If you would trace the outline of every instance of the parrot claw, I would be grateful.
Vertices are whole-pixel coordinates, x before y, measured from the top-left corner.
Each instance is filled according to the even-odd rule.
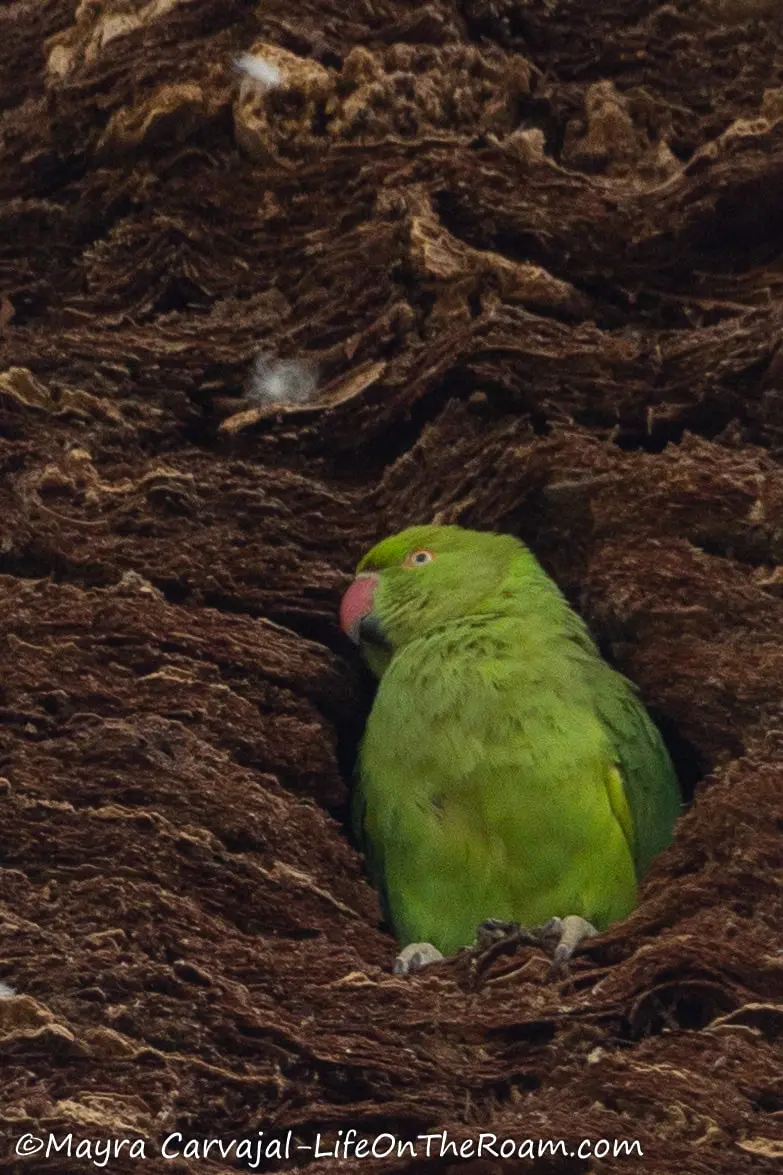
[[[512,951],[521,944],[537,945],[553,955],[550,976],[556,976],[569,960],[580,943],[585,939],[598,933],[595,927],[580,916],[570,915],[563,918],[555,917],[540,925],[532,927],[522,927],[519,923],[495,919],[488,919],[477,926],[475,934],[475,949],[479,952],[492,952],[492,957],[501,952]]]
[[[419,942],[407,945],[396,958],[393,967],[393,973],[397,975],[407,975],[422,969],[432,963],[440,961],[444,958],[443,954],[431,944],[426,942]]]
[[[570,959],[576,949],[584,939],[595,936],[598,932],[592,924],[580,916],[576,915],[569,915],[562,919],[556,918],[551,919],[542,930],[546,932],[548,937],[557,941],[554,948],[551,975],[556,975]]]
[[[492,918],[484,921],[477,926],[475,932],[475,949],[482,951],[489,949],[494,944],[510,938],[519,936],[521,931],[520,923]]]

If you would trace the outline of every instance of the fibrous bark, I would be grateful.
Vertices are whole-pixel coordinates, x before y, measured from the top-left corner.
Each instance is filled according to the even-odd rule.
[[[9,4],[0,17],[0,451],[2,647],[0,689],[0,974],[20,995],[0,1002],[2,1170],[32,1169],[13,1150],[21,1134],[73,1136],[74,1153],[26,1160],[51,1175],[85,1170],[78,1139],[143,1139],[146,1172],[173,1171],[160,1140],[283,1136],[329,1148],[342,1129],[406,1139],[443,1130],[458,1145],[485,1132],[518,1140],[638,1139],[645,1158],[616,1161],[618,1170],[703,1173],[773,1170],[783,1150],[781,1123],[783,774],[783,352],[783,33],[775,3],[534,0],[301,0],[99,0]],[[430,520],[509,530],[527,540],[585,616],[610,659],[638,683],[670,746],[689,802],[674,844],[654,865],[635,915],[588,945],[559,980],[536,949],[449,961],[412,980],[390,974],[394,949],[346,825],[350,771],[371,692],[336,624],[337,600],[360,553],[393,528]],[[579,1156],[464,1162],[432,1156],[347,1159],[342,1170],[588,1171],[602,1166]],[[257,392],[260,351],[309,372],[288,403]],[[232,67],[239,54],[256,53],[281,84],[263,85]],[[291,1162],[316,1168],[334,1162],[299,1150]],[[109,1169],[140,1170],[126,1152]]]

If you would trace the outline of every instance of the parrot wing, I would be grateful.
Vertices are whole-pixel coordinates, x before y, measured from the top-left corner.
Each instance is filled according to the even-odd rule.
[[[618,764],[633,825],[634,859],[638,878],[643,876],[654,857],[671,843],[674,824],[681,811],[681,797],[674,769],[660,733],[643,706],[632,683],[608,666],[603,666],[608,677],[595,692],[597,712],[607,731],[618,757]]]

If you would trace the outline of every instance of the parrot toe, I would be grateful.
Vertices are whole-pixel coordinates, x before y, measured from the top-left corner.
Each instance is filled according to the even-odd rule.
[[[576,949],[584,939],[595,936],[598,932],[592,924],[580,916],[576,915],[568,915],[562,919],[554,918],[547,925],[548,933],[556,943],[553,953],[552,973],[556,974],[569,960]]]
[[[492,918],[484,921],[477,926],[475,932],[475,949],[483,951],[506,939],[517,938],[521,932],[520,923]]]
[[[435,962],[441,961],[444,957],[438,949],[428,942],[419,942],[407,945],[396,958],[393,967],[393,973],[399,975],[411,974]]]
[[[476,927],[474,950],[480,953],[489,952],[493,957],[499,953],[513,952],[519,945],[532,945],[537,946],[552,954],[553,959],[550,974],[554,976],[563,968],[583,940],[599,933],[593,925],[578,915],[569,915],[563,918],[553,917],[543,924],[531,927],[523,927],[519,923],[490,918]]]

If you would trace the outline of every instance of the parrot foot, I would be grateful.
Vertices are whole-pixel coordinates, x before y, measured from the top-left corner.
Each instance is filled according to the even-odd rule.
[[[554,945],[551,974],[557,974],[570,959],[577,947],[587,938],[595,936],[599,932],[592,924],[580,916],[576,915],[568,915],[562,919],[553,917],[542,929],[542,945],[547,940]]]
[[[493,953],[510,950],[521,944],[537,945],[553,954],[551,975],[557,974],[568,961],[583,940],[599,933],[593,925],[578,915],[569,915],[564,918],[555,917],[540,926],[524,927],[516,922],[493,919],[486,920],[477,926],[475,948],[480,952],[494,949]]]
[[[493,918],[485,920],[476,927],[474,949],[481,951],[486,950],[498,943],[507,940],[522,941],[522,929],[520,923]]]
[[[435,962],[441,961],[444,957],[438,949],[428,942],[420,942],[407,945],[396,957],[393,967],[393,973],[399,975],[405,975],[413,973]]]

